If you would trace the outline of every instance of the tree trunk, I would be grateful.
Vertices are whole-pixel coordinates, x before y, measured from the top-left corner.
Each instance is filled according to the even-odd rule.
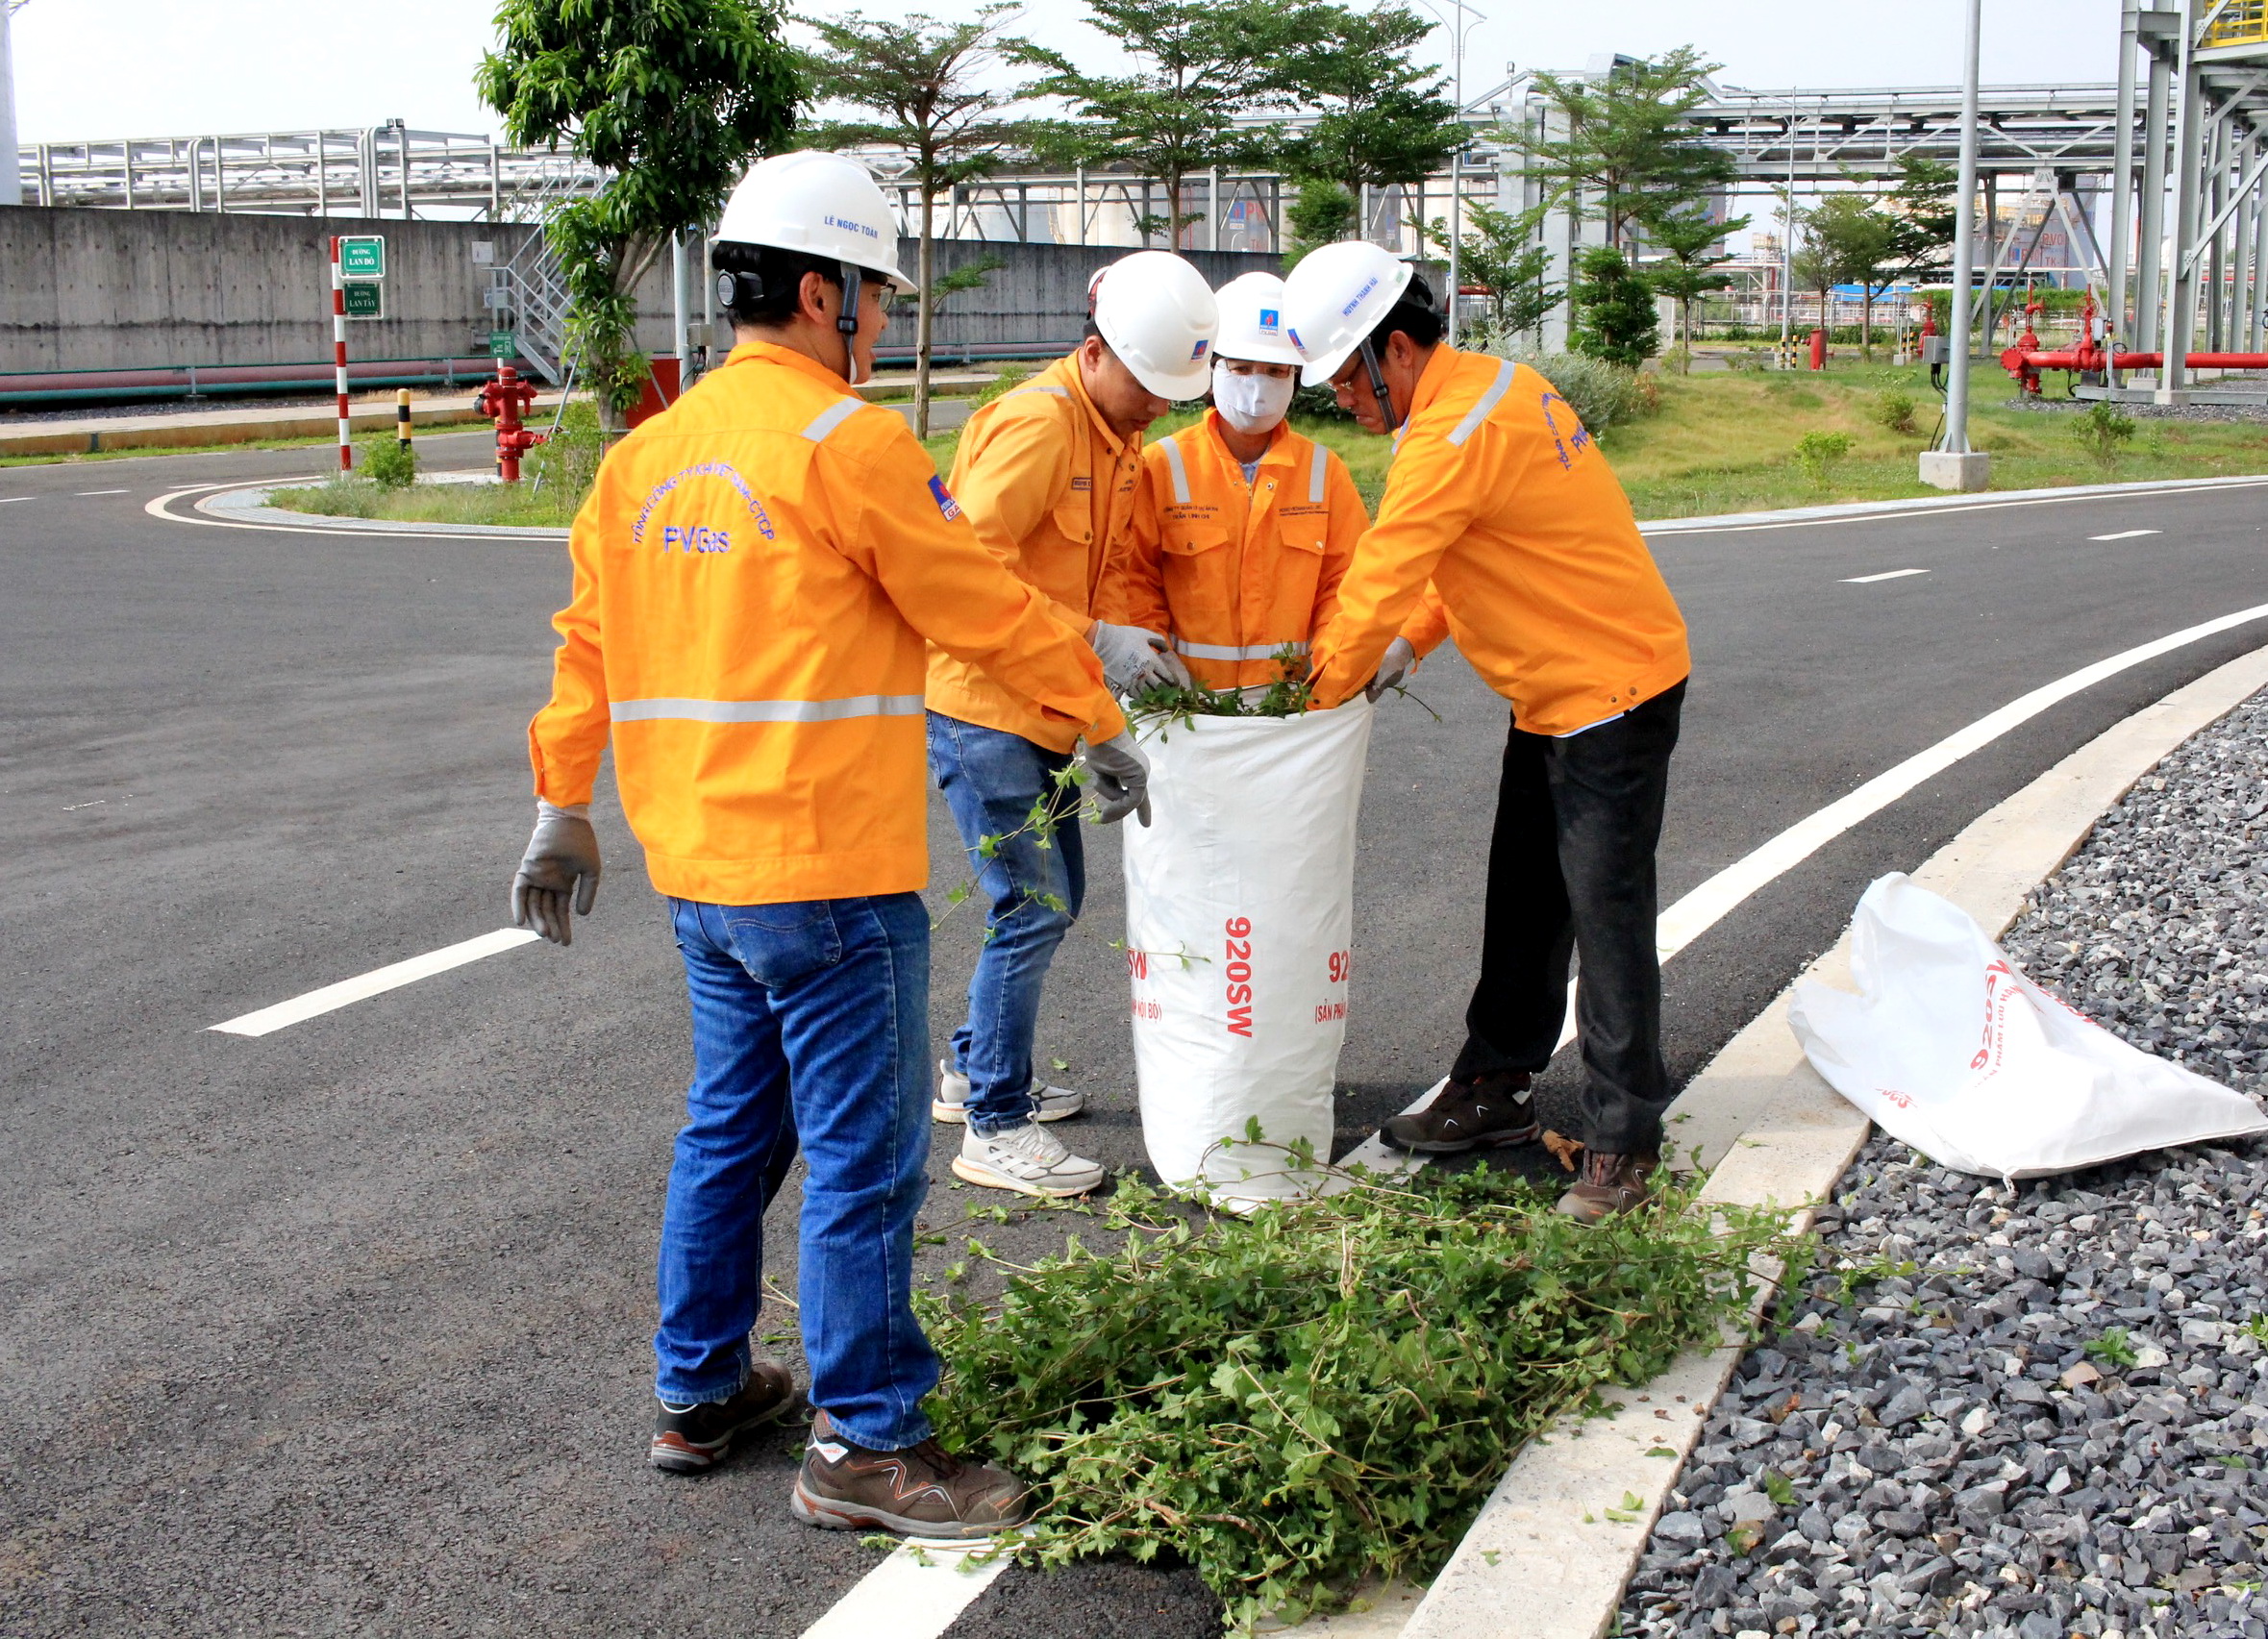
[[[922,188],[917,273],[916,318],[916,353],[913,399],[913,430],[918,440],[929,435],[934,310],[932,287],[934,273],[934,192],[926,186]]]
[[[1178,254],[1180,247],[1180,234],[1182,222],[1182,189],[1184,175],[1179,171],[1171,171],[1165,176],[1164,181],[1167,193],[1167,210],[1168,227],[1166,249]]]
[[[1871,331],[1872,310],[1875,298],[1872,285],[1862,285],[1862,316],[1861,321],[1862,344],[1862,355],[1866,361],[1872,362]]]

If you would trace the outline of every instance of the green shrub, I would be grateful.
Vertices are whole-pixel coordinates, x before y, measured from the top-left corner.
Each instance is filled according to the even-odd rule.
[[[1852,435],[1846,433],[1814,430],[1804,435],[1797,441],[1794,452],[1797,460],[1815,486],[1825,488],[1832,466],[1848,456],[1855,444]]]
[[[2107,471],[2115,466],[2124,445],[2134,439],[2136,432],[2135,420],[2121,411],[2110,401],[2096,401],[2075,418],[2071,430],[2073,437],[2096,463]]]
[[[402,442],[389,432],[361,442],[355,466],[369,482],[384,489],[406,488],[415,482],[419,467],[414,442]]]
[[[1900,433],[1911,433],[1914,429],[1915,402],[1910,395],[1893,390],[1883,394],[1876,403],[1873,411],[1876,420],[1888,430]]]
[[[1530,361],[1572,407],[1586,429],[1596,437],[1614,425],[1636,418],[1651,407],[1636,370],[1578,352],[1542,357]]]
[[[588,400],[570,402],[555,428],[536,427],[550,434],[547,442],[535,448],[524,460],[523,471],[538,490],[556,490],[571,496],[576,506],[593,484],[605,450],[596,407]]]
[[[1584,252],[1580,261],[1580,273],[1569,293],[1574,321],[1570,343],[1575,351],[1634,369],[1659,349],[1658,316],[1653,286],[1614,247],[1600,246]]]

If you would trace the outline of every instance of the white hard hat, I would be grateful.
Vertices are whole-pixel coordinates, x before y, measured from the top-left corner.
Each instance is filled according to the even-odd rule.
[[[1299,365],[1305,361],[1284,335],[1284,280],[1273,274],[1258,271],[1241,275],[1215,292],[1219,312],[1219,333],[1214,349],[1215,357],[1259,362]]]
[[[1172,401],[1200,398],[1209,384],[1211,351],[1218,321],[1218,308],[1212,292],[1191,262],[1170,252],[1138,251],[1109,265],[1089,284],[1093,320],[1105,342],[1149,392]]]
[[[1361,239],[1327,244],[1304,256],[1285,279],[1284,317],[1289,338],[1304,362],[1303,385],[1327,384],[1396,303],[1412,277],[1412,265],[1384,248]]]
[[[897,268],[898,224],[882,189],[864,165],[845,155],[807,149],[763,159],[748,171],[725,205],[715,241],[768,246],[850,263],[869,275],[886,278],[900,292],[911,294],[917,286]]]

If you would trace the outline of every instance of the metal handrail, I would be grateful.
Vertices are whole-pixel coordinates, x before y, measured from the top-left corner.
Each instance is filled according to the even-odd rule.
[[[2268,44],[2268,0],[2231,0],[2206,33],[2199,44],[2206,48],[2251,44]]]

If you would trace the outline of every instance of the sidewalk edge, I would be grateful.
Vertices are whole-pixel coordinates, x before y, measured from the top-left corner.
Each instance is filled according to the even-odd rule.
[[[2043,505],[2102,498],[2268,485],[2268,474],[2157,480],[1835,504],[1746,513],[1706,514],[1692,517],[1639,521],[1638,530],[1649,535],[1773,529],[1944,511]]]
[[[1732,1345],[1686,1353],[1654,1382],[1611,1395],[1617,1409],[1607,1417],[1565,1423],[1522,1450],[1403,1630],[1403,1639],[1595,1639],[1608,1633],[1664,1500],[1742,1352]],[[2077,850],[2101,815],[2169,753],[2268,684],[2268,646],[2241,656],[2120,722],[1975,821],[1912,873],[1916,882],[1961,905],[1996,938],[2015,920],[2027,894]],[[1695,1143],[1712,1171],[1704,1201],[1799,1205],[1802,1229],[1865,1140],[1870,1124],[1812,1072],[1786,1023],[1792,985],[1737,1034],[1685,1089],[1670,1109],[1678,1147]],[[1803,977],[1848,983],[1849,933]]]

